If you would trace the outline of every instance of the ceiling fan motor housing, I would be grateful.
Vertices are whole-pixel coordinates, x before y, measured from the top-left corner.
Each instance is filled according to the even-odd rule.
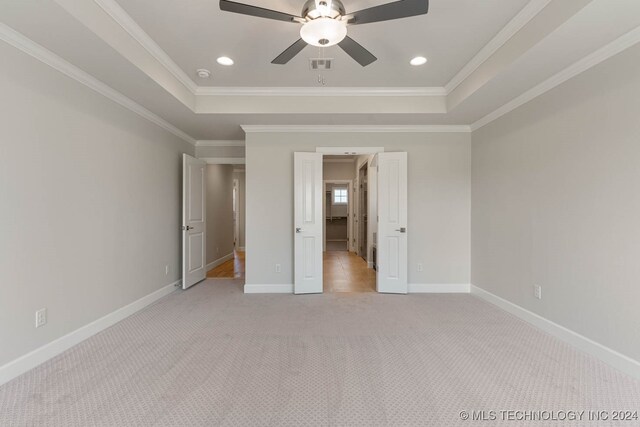
[[[323,15],[318,9],[317,5],[316,0],[307,0],[303,7],[302,11],[301,16],[309,20],[317,19],[318,18],[324,16],[331,18],[337,18],[346,15],[345,8],[340,0],[320,0],[320,3],[325,3],[326,7],[330,7],[330,12]]]

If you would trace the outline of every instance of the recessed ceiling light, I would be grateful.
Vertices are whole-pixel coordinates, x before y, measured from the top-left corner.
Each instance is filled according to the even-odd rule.
[[[234,62],[231,58],[224,56],[217,58],[217,60],[218,64],[226,66],[230,66],[234,64]]]
[[[416,56],[418,57],[413,58],[410,62],[411,65],[416,66],[424,65],[427,61],[427,58],[420,56]]]

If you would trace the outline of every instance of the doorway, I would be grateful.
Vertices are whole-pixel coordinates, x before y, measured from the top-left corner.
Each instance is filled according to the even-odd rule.
[[[244,165],[224,163],[207,164],[205,175],[207,180],[206,201],[206,215],[208,220],[207,231],[207,252],[206,277],[210,279],[243,279],[245,270],[244,237],[244,196],[245,190]]]
[[[362,292],[361,279],[367,280],[370,273],[374,279],[375,292],[406,294],[408,289],[407,249],[407,152],[385,153],[383,148],[320,147],[314,152],[294,152],[294,294],[332,292]],[[361,209],[366,209],[366,257],[368,261],[358,255],[359,239],[358,234],[360,219],[356,213],[350,213],[347,223],[351,222],[353,231],[346,251],[327,252],[325,245],[325,204],[327,200],[323,182],[326,177],[324,161],[330,157],[351,156],[352,160],[344,159],[348,163],[355,194],[350,195],[352,201],[367,200]],[[361,160],[367,163],[367,197],[359,191]],[[330,268],[328,255],[333,253],[346,257]],[[349,256],[360,261],[363,268],[359,273],[353,271]],[[374,291],[373,286],[367,286],[368,290]],[[374,226],[370,218],[376,218]],[[358,241],[353,245],[354,236]],[[370,207],[375,207],[375,212],[371,211]]]
[[[365,248],[367,243],[361,239],[360,233],[363,228],[367,233],[367,225],[362,223],[361,214],[355,212],[362,210],[362,215],[367,216],[367,204],[362,202],[364,195],[361,186],[367,185],[358,175],[358,166],[363,160],[357,156],[351,155],[332,155],[323,157],[323,170],[324,188],[323,211],[324,215],[323,230],[323,292],[376,292],[376,281],[375,272],[368,267],[366,259],[360,255],[358,248],[363,244]],[[366,160],[363,167],[367,169]]]
[[[358,245],[357,247],[359,256],[363,258],[365,262],[368,262],[368,217],[369,213],[368,194],[368,173],[369,165],[367,161],[358,169],[358,192],[359,196],[358,201]]]
[[[324,180],[324,189],[325,199],[323,204],[324,216],[324,250],[328,252],[341,251],[348,251],[351,238],[352,230],[351,218],[352,212],[352,182],[349,180]]]

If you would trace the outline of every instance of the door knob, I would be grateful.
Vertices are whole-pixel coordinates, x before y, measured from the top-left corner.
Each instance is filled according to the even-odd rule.
[[[296,233],[300,233],[304,230],[301,228],[296,228],[295,231],[296,229]]]
[[[196,227],[187,226],[182,228],[187,231],[188,231],[195,228]]]
[[[401,229],[399,229],[394,230],[402,233],[406,233],[406,228],[404,227],[399,228]]]

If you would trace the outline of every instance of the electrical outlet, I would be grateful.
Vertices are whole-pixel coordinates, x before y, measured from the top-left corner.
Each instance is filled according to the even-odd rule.
[[[216,253],[219,254],[220,250],[219,252],[219,247],[216,247]]]
[[[542,299],[542,293],[541,286],[537,285],[534,285],[534,296],[538,299]]]
[[[281,264],[275,264],[275,271],[276,273],[280,273],[281,271]]]
[[[47,322],[47,313],[46,308],[44,308],[37,311],[36,310],[35,317],[35,327],[38,328],[45,325]]]
[[[169,265],[165,265],[165,275],[168,275],[169,273]]]
[[[418,272],[422,272],[423,270],[423,264],[421,263],[420,262],[417,266],[417,270]]]

